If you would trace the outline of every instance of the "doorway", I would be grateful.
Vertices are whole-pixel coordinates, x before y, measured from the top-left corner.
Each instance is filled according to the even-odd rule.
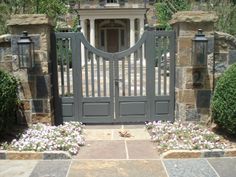
[[[119,50],[119,30],[117,29],[107,29],[107,52],[111,53],[118,52]]]

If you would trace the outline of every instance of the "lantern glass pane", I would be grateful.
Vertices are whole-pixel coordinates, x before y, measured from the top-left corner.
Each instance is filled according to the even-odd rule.
[[[200,41],[196,42],[195,40],[194,47],[193,55],[194,60],[194,64],[197,65],[205,65],[207,60],[206,59],[207,53],[206,49],[207,47],[207,43],[205,42],[198,42]]]
[[[26,68],[30,67],[30,59],[31,53],[30,44],[22,44],[20,45],[19,46],[19,58],[20,56],[19,60],[20,68]]]

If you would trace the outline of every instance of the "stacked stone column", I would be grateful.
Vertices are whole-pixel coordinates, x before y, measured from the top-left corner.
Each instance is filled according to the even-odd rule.
[[[173,15],[171,23],[175,31],[177,36],[176,41],[177,46],[176,48],[177,52],[176,61],[176,107],[176,119],[184,120],[197,121],[201,120],[202,121],[206,120],[209,116],[210,112],[210,101],[212,89],[212,79],[208,72],[208,68],[207,64],[197,64],[193,61],[192,52],[192,40],[199,29],[202,29],[204,33],[208,39],[208,55],[212,55],[214,46],[214,23],[217,19],[217,16],[211,12],[193,11],[185,12],[179,12]]]
[[[52,70],[50,54],[50,36],[52,28],[52,23],[49,18],[45,15],[35,14],[34,15],[30,14],[25,14],[23,15],[14,15],[8,22],[8,26],[11,32],[12,36],[12,40],[11,44],[13,55],[12,54],[13,62],[13,74],[19,79],[20,83],[20,100],[22,104],[22,108],[18,115],[18,122],[30,124],[39,122],[53,124],[54,122],[53,98],[52,89],[51,76],[52,78]],[[29,35],[33,40],[35,44],[35,67],[31,69],[20,69],[18,63],[18,59],[17,52],[13,52],[16,50],[17,46],[16,44],[22,31],[27,31]]]

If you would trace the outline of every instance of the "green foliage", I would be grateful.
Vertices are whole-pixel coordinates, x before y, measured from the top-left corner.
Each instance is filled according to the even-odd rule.
[[[221,127],[231,134],[236,134],[236,64],[234,64],[226,70],[224,74],[218,80],[212,100],[211,104],[212,110],[212,116],[215,122]]]
[[[18,83],[16,79],[12,76],[9,74],[5,72],[0,70],[0,130],[2,130],[5,128],[9,127],[13,123],[15,116],[15,112],[17,107],[18,101],[17,93]]]
[[[67,12],[68,8],[66,6],[66,1],[64,0],[33,0],[31,7],[33,7],[33,9],[32,13],[47,14],[49,16],[54,18],[54,19],[58,17],[59,15],[64,14]]]
[[[161,26],[167,28],[165,29],[169,29],[170,27],[169,23],[168,23],[174,13],[178,12],[176,11],[189,10],[190,8],[190,6],[187,0],[162,0],[155,4],[156,12],[157,12],[158,22],[160,25]]]
[[[0,0],[0,34],[8,33],[7,32],[6,22],[10,17],[11,15],[18,14],[46,14],[51,17],[56,21],[60,16],[65,14],[70,11],[69,4],[72,3],[78,3],[79,0]]]
[[[7,19],[8,19],[10,14],[9,15],[9,10],[10,10],[8,6],[4,3],[0,3],[0,34],[2,34],[7,33],[7,29],[5,24]]]
[[[217,31],[220,31],[232,34],[232,35],[236,35],[236,5],[236,1],[230,1],[214,0],[210,0],[208,3],[208,10],[215,11],[219,18],[218,22],[215,25]]]

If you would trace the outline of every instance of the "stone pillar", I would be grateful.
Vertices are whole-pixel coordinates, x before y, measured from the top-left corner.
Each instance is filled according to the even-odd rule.
[[[95,47],[95,20],[94,19],[90,19],[90,44]]]
[[[176,118],[183,120],[197,121],[201,120],[202,121],[206,120],[209,116],[210,110],[210,101],[211,93],[212,81],[209,76],[208,72],[208,68],[206,64],[197,64],[192,61],[192,40],[197,32],[198,29],[202,29],[204,33],[208,39],[208,54],[210,55],[214,52],[213,49],[214,38],[213,34],[214,30],[214,23],[217,19],[217,16],[213,12],[193,11],[186,12],[182,11],[174,14],[172,19],[171,24],[176,32],[177,38],[177,43],[176,70]]]
[[[131,18],[130,21],[130,47],[134,46],[135,44],[135,22],[134,18]]]
[[[23,15],[16,15],[12,16],[8,22],[8,26],[12,35],[12,43],[11,41],[13,64],[13,74],[19,79],[20,83],[20,94],[19,96],[22,103],[22,111],[19,112],[18,117],[18,122],[30,124],[40,122],[45,123],[54,124],[54,115],[52,85],[51,80],[52,74],[50,52],[51,45],[50,40],[50,36],[52,29],[52,22],[46,15],[38,14],[25,14]],[[19,69],[18,61],[17,48],[16,42],[19,40],[19,36],[21,35],[22,31],[27,31],[29,35],[33,39],[35,46],[35,67],[31,69]]]

